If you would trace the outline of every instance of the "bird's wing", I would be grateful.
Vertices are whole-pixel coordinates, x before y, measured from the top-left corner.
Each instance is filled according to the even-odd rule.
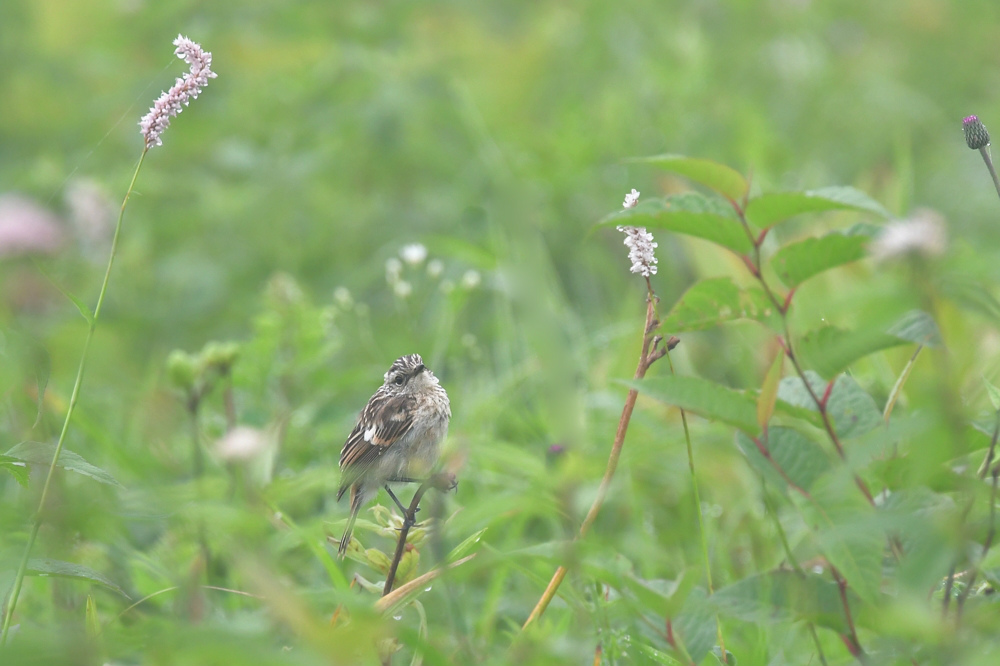
[[[369,402],[344,445],[340,459],[340,465],[343,475],[342,484],[338,493],[338,502],[344,493],[381,455],[410,431],[413,425],[413,406],[414,400],[412,396],[384,396],[377,393]]]

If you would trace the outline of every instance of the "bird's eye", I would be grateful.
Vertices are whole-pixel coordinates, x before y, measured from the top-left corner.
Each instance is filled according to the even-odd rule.
[[[398,386],[404,385],[403,384],[405,380],[403,376],[402,375],[398,375],[394,378],[393,382]]]

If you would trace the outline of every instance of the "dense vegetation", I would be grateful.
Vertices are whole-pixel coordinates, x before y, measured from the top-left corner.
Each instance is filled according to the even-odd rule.
[[[250,6],[38,0],[0,3],[3,97],[0,101],[0,569],[4,635],[0,664],[317,664],[339,663],[994,664],[998,654],[1000,558],[995,542],[1000,408],[998,197],[979,152],[965,146],[961,118],[973,113],[1000,130],[997,70],[1000,6],[986,1],[577,3],[254,3]],[[393,358],[419,351],[451,395],[453,418],[441,465],[460,480],[456,493],[427,492],[399,569],[396,595],[379,600],[401,520],[386,494],[361,517],[347,561],[334,556],[348,509],[335,501],[341,445]],[[212,51],[217,76],[145,156],[129,190],[143,142],[136,123],[185,66],[169,54],[178,31]],[[655,236],[658,271],[647,280],[631,272],[620,225],[644,226]],[[95,319],[119,205],[130,190],[105,298]],[[87,358],[78,403],[71,402],[80,357]],[[621,208],[632,187],[643,192],[636,207]],[[64,441],[50,484],[46,480],[58,441]]]

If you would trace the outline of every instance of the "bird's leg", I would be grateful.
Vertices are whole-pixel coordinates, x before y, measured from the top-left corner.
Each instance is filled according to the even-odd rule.
[[[404,517],[404,521],[411,526],[416,522],[410,515],[409,511],[398,499],[392,491],[387,483],[384,487],[387,492],[392,499],[394,501]]]

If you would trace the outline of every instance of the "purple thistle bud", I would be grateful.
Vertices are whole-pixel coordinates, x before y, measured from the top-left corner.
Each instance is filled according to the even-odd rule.
[[[172,42],[176,46],[175,55],[188,63],[190,69],[182,78],[178,78],[169,90],[161,94],[149,111],[140,121],[141,132],[145,140],[145,150],[162,144],[160,136],[168,126],[171,118],[177,116],[191,100],[197,98],[203,87],[207,85],[209,79],[218,76],[211,70],[212,54],[203,50],[200,45],[181,35]]]
[[[976,115],[972,115],[963,119],[963,129],[967,145],[971,149],[980,149],[990,145],[990,139],[988,131]]]

